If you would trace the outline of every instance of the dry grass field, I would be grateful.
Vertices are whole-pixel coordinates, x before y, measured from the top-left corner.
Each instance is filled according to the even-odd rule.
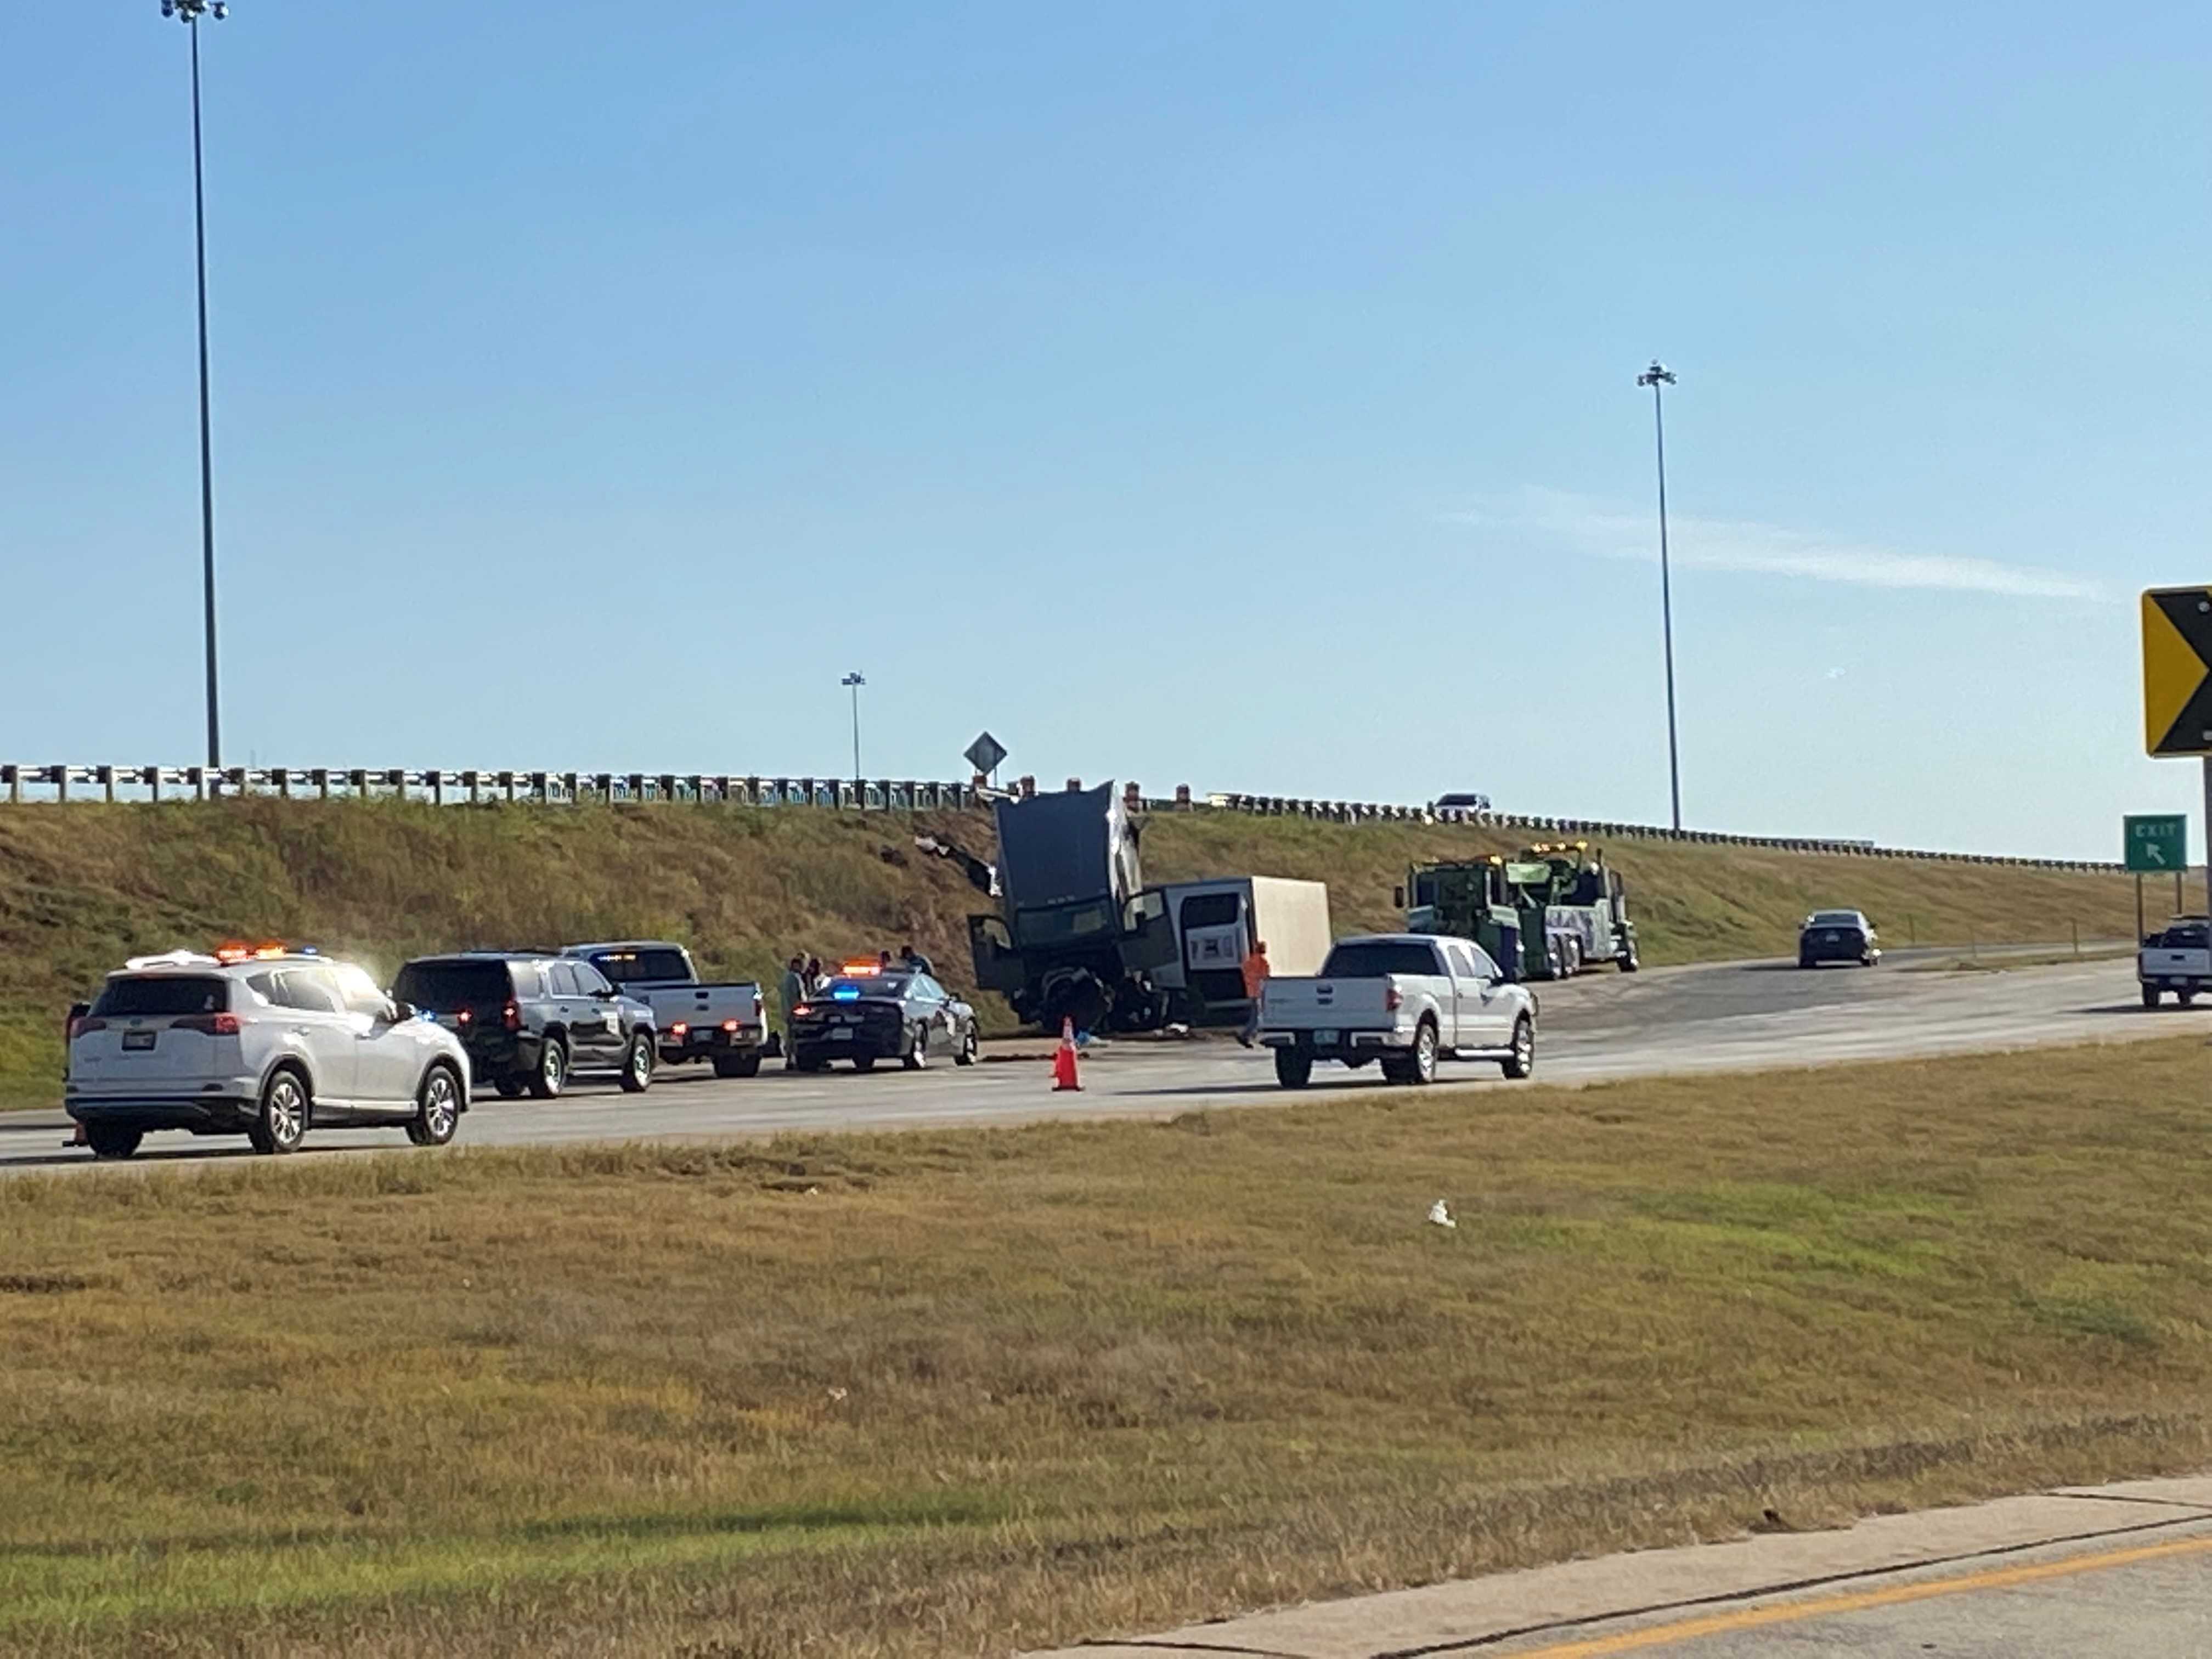
[[[983,1654],[1613,1547],[1735,1534],[1771,1509],[1799,1527],[1885,1507],[2203,1465],[2212,1448],[2212,1197],[2202,1179],[2208,1054],[2195,1039],[1846,1069],[1467,1093],[1437,1091],[1128,1124],[789,1139],[766,1146],[337,1155],[0,1184],[0,1650],[28,1654],[687,1655],[696,1659]],[[1425,1222],[1443,1196],[1459,1226]]]
[[[989,905],[948,863],[915,852],[915,831],[931,830],[987,856],[994,846],[987,814],[868,815],[674,805],[543,809],[258,799],[203,804],[0,806],[0,1107],[56,1103],[63,1012],[127,955],[238,937],[280,937],[353,952],[388,973],[412,953],[479,945],[547,945],[605,936],[668,936],[690,943],[711,971],[772,979],[792,949],[835,956],[915,939],[958,986],[969,981],[965,915]],[[2132,893],[2124,877],[1631,842],[1611,849],[1630,883],[1647,961],[1660,963],[1786,953],[1802,915],[1818,904],[1856,904],[1873,914],[1889,943],[2044,941],[2129,936]],[[1198,812],[1152,817],[1143,846],[1151,879],[1255,872],[1327,879],[1340,932],[1395,926],[1390,892],[1413,860],[1513,849],[1516,836],[1451,826],[1334,824]],[[989,998],[986,1024],[1010,1030],[1010,1016]]]

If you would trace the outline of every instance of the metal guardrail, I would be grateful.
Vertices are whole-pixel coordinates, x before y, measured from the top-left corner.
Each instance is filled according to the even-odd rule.
[[[403,799],[442,805],[461,802],[556,805],[592,800],[625,802],[684,801],[774,807],[790,806],[906,811],[955,809],[979,805],[988,793],[970,785],[895,780],[865,781],[708,775],[617,774],[504,769],[313,769],[97,766],[0,764],[0,796],[11,805],[32,801],[197,799],[251,795],[289,799]]]
[[[97,799],[111,802],[256,795],[289,799],[410,799],[436,804],[501,802],[550,805],[594,800],[623,803],[684,802],[781,808],[912,811],[970,809],[1007,796],[1034,794],[1036,781],[1025,776],[1010,791],[994,790],[980,777],[968,783],[722,775],[626,774],[470,769],[228,768],[0,764],[0,798],[9,803]],[[1166,799],[1146,798],[1133,782],[1124,792],[1131,811],[1229,812],[1346,823],[1445,823],[1553,836],[1721,846],[1832,855],[2086,872],[2118,872],[2119,863],[1955,853],[1880,846],[1869,841],[1747,836],[1625,823],[1426,806],[1231,793],[1196,797],[1187,785]]]

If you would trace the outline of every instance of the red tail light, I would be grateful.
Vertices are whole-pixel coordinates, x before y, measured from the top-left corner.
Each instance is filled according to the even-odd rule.
[[[1394,985],[1386,986],[1384,1002],[1385,1010],[1395,1012],[1402,1006],[1402,995],[1399,989]]]
[[[675,1037],[681,1038],[686,1036],[690,1028],[687,1022],[678,1021],[673,1023],[671,1028],[671,1035]]]
[[[722,1030],[726,1033],[735,1033],[739,1028],[738,1022],[733,1019],[722,1022]]]
[[[510,1032],[520,1031],[522,1027],[522,1019],[518,1003],[511,1000],[505,1004],[502,1012],[502,1023],[505,1029]]]
[[[181,1018],[173,1020],[172,1029],[192,1030],[212,1036],[225,1036],[240,1035],[240,1025],[238,1015],[227,1012]]]
[[[461,1009],[455,1014],[456,1024],[465,1026],[470,1024],[473,1018],[471,1012],[466,1009]]]
[[[104,1018],[87,1017],[77,1017],[69,1022],[67,1036],[71,1040],[80,1035],[107,1029],[108,1022]]]

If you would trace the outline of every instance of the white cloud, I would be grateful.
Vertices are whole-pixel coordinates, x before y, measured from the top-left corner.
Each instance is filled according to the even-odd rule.
[[[1685,568],[1748,572],[1897,589],[1926,589],[2077,601],[2102,601],[2107,595],[2094,580],[2064,573],[1973,557],[1918,555],[1759,523],[1669,514],[1669,562]],[[1483,500],[1469,509],[1445,515],[1449,521],[1538,535],[1590,556],[1657,562],[1656,512],[1620,510],[1573,494],[1531,487],[1512,496]]]

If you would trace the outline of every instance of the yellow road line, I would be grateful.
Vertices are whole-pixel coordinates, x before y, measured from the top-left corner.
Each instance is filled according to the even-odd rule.
[[[2057,1561],[1993,1569],[1964,1576],[1721,1613],[1611,1636],[1519,1651],[1514,1659],[1592,1659],[1711,1636],[1735,1633],[1772,1625],[1802,1621],[1948,1595],[2005,1589],[2085,1573],[2187,1555],[2212,1553],[2212,1538],[2198,1538],[2073,1557]]]

